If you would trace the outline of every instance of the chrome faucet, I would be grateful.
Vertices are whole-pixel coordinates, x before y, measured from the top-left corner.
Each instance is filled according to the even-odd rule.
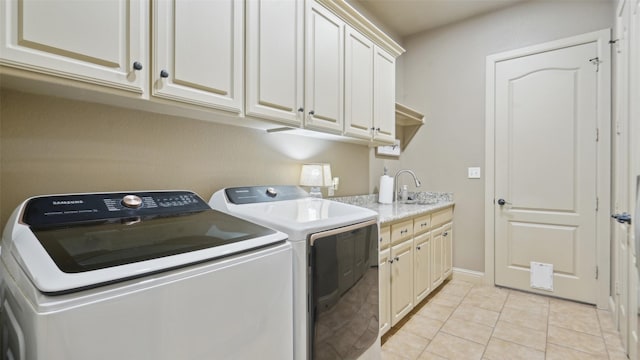
[[[420,187],[421,185],[421,181],[419,180],[418,179],[413,171],[405,169],[406,170],[401,170],[396,173],[394,177],[394,184],[395,188],[394,195],[394,201],[398,201],[398,181],[397,181],[400,174],[405,173],[409,173],[413,178],[415,182],[416,187]]]

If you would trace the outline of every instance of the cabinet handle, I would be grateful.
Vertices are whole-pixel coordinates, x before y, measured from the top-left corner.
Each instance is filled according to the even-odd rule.
[[[312,111],[309,111],[309,115],[311,116],[315,115],[315,114],[314,110],[310,110]]]
[[[417,246],[417,250],[421,250],[421,246]]]
[[[406,230],[401,230],[400,233],[401,235],[404,234],[408,233],[408,229],[404,229]]]
[[[395,261],[394,260],[392,257],[389,261],[390,265],[391,264]]]
[[[397,262],[399,262],[400,258],[399,260],[399,257],[395,257],[394,260]]]
[[[167,78],[169,77],[169,73],[165,70],[163,70],[165,69],[161,70],[160,75],[161,78]]]
[[[137,71],[142,70],[143,68],[142,64],[140,62],[136,61],[133,64],[133,69]]]
[[[381,237],[380,236],[379,242],[383,242],[383,238]]]
[[[448,236],[448,232],[444,232],[443,235],[444,236]]]
[[[422,223],[420,224],[422,228],[423,227],[428,226],[428,223],[424,222],[426,223]]]
[[[299,107],[297,111],[300,112],[304,112],[304,108],[302,107],[300,107],[300,109]]]
[[[376,132],[380,132],[380,128],[379,127],[375,129]]]

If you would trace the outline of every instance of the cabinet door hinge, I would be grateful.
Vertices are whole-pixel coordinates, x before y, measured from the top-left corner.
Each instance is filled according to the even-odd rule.
[[[596,266],[595,273],[595,279],[597,280],[599,277],[599,270],[598,266]]]
[[[596,142],[599,142],[599,128],[596,128]]]
[[[595,210],[598,211],[599,209],[599,197],[596,197],[596,206]]]

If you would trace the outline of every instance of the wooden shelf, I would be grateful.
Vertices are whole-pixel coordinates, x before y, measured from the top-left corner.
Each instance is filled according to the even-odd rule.
[[[417,111],[402,104],[396,103],[395,105],[396,121],[396,125],[401,126],[420,126],[424,124],[424,115]]]
[[[400,139],[401,146],[401,150],[404,150],[415,135],[420,127],[424,124],[424,114],[402,104],[397,103],[395,104],[396,122],[396,137]]]

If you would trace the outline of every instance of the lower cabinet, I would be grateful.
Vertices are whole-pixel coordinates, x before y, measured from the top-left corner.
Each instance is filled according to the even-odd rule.
[[[391,258],[389,261],[391,265],[391,325],[393,326],[398,322],[408,313],[412,310],[414,304],[413,299],[413,267],[413,238],[391,247]]]
[[[388,248],[379,252],[379,292],[380,300],[379,298],[380,313],[379,318],[380,334],[386,333],[391,327],[391,294],[390,290],[391,284],[391,269],[390,255],[391,249]]]
[[[428,232],[417,236],[414,239],[414,302],[416,304],[423,300],[430,292],[432,288],[431,275],[431,239],[431,233]]]
[[[432,238],[431,267],[431,284],[434,289],[442,283],[444,279],[443,254],[443,227],[440,227],[432,231]]]
[[[430,213],[424,214],[387,225],[382,225],[380,231],[379,275],[380,283],[379,289],[380,297],[380,335],[385,333],[394,326],[418,304],[447,279],[452,273],[452,242],[453,238],[452,227],[453,207]]]

